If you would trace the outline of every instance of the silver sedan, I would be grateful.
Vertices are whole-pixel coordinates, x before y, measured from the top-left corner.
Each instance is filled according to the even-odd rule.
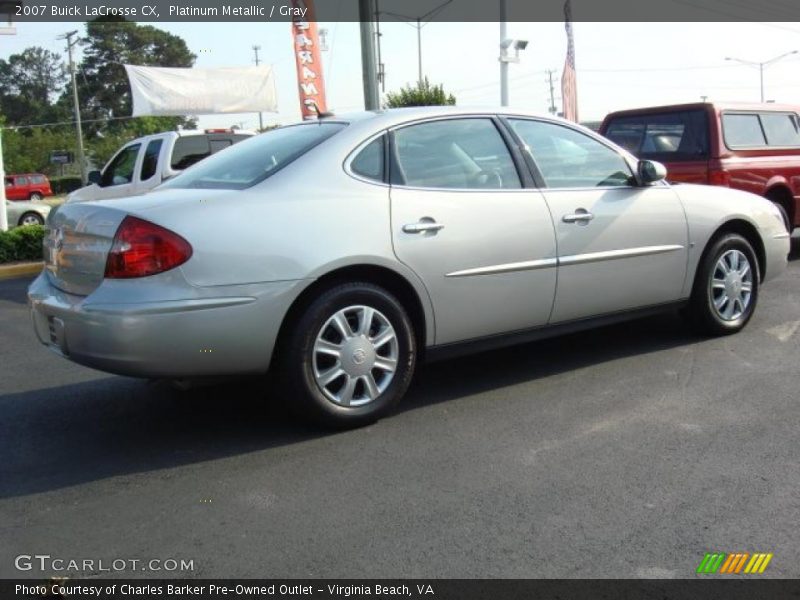
[[[336,426],[358,426],[386,414],[404,396],[418,361],[531,340],[679,307],[693,326],[706,334],[721,335],[740,331],[753,315],[761,285],[785,269],[790,240],[778,208],[761,197],[725,188],[666,184],[663,165],[638,160],[608,141],[573,123],[521,112],[420,108],[331,117],[273,130],[218,153],[145,196],[116,201],[66,204],[51,217],[45,243],[46,267],[28,290],[36,333],[44,345],[75,362],[114,373],[155,378],[183,378],[275,372],[285,387],[287,401],[305,416]]]
[[[50,206],[38,201],[6,201],[7,220],[10,228],[18,226],[33,225],[44,225],[51,208]]]

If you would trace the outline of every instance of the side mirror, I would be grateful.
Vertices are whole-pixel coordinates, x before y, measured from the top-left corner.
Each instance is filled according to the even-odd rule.
[[[642,184],[648,184],[663,180],[667,177],[667,171],[665,166],[659,162],[648,160],[640,160],[638,164],[638,172],[639,178]]]
[[[87,179],[89,184],[99,184],[102,176],[100,171],[96,170],[88,172]]]

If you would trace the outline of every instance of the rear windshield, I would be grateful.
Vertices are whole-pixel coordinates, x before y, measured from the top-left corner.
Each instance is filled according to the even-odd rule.
[[[345,127],[346,123],[310,123],[275,129],[249,139],[224,152],[214,155],[191,169],[180,174],[161,187],[167,188],[242,189],[250,187],[264,180]]]
[[[171,167],[176,170],[183,170],[216,152],[247,139],[253,136],[237,134],[209,134],[205,135],[191,135],[179,137],[175,143],[171,160]]]
[[[611,117],[604,133],[607,138],[626,149],[637,157],[662,161],[687,161],[707,158],[709,154],[709,146],[708,121],[706,112],[702,110],[686,111],[629,116]]]

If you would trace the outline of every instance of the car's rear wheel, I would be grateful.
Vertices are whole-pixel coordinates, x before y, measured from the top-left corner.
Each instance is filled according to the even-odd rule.
[[[341,427],[355,427],[373,422],[388,413],[405,394],[414,372],[416,359],[416,343],[411,321],[399,301],[385,289],[369,283],[345,283],[329,289],[310,304],[294,325],[283,348],[284,355],[280,363],[286,392],[293,409],[303,417],[328,426]]]
[[[37,192],[34,192],[30,194],[29,199],[32,201],[41,201],[43,198],[42,194]]]
[[[39,214],[35,212],[25,212],[20,218],[18,222],[18,226],[37,225],[44,225],[44,218]]]
[[[712,335],[723,335],[735,333],[744,328],[754,312],[758,300],[759,282],[759,266],[754,252],[749,242],[741,235],[730,233],[725,234],[713,241],[701,260],[695,279],[693,290],[687,313],[693,325],[701,332]]]

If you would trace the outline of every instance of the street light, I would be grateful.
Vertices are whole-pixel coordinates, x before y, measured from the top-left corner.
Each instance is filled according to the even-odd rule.
[[[762,104],[765,100],[764,87],[764,69],[786,57],[798,53],[798,50],[795,50],[782,54],[767,61],[762,62],[742,60],[738,58],[726,57],[725,60],[738,62],[749,66],[758,67],[760,75],[760,95]]]
[[[421,85],[423,80],[421,32],[423,27],[448,5],[454,0],[446,0],[424,14],[415,17],[387,11],[380,11],[377,16],[388,15],[404,21],[417,29],[418,55],[418,80]]]

